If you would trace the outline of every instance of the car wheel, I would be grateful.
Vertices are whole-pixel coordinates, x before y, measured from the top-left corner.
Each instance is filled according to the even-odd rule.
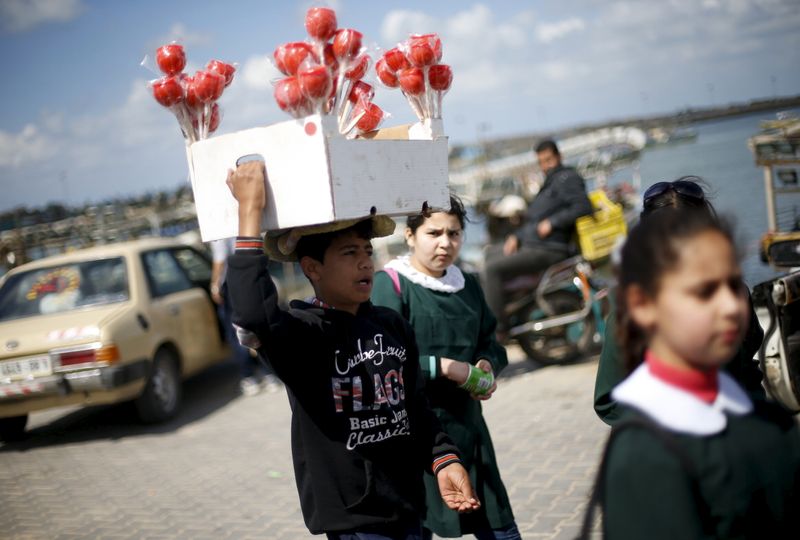
[[[156,354],[153,362],[151,372],[142,395],[134,401],[139,418],[146,423],[162,422],[171,418],[176,414],[181,402],[182,389],[177,359],[174,353],[167,349],[160,349]]]
[[[21,440],[24,436],[28,418],[28,414],[24,415],[4,418],[0,418],[0,441],[5,442],[9,442]]]

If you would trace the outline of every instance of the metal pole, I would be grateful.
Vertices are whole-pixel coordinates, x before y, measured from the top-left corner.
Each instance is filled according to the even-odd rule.
[[[768,226],[768,231],[773,232],[777,231],[774,188],[773,181],[773,173],[771,164],[764,167],[764,179],[767,210]]]

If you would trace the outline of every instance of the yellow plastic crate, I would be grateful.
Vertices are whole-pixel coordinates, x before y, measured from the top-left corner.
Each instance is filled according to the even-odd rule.
[[[589,261],[597,261],[610,255],[619,238],[624,237],[627,233],[627,226],[624,218],[622,206],[611,201],[603,190],[597,190],[588,194],[595,211],[593,215],[580,217],[576,221],[576,227],[580,249],[584,258]]]

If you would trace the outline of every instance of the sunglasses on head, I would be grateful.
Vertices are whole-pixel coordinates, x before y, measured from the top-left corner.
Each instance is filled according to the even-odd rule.
[[[702,203],[705,199],[703,188],[694,181],[689,179],[694,177],[686,177],[670,182],[658,182],[649,187],[645,192],[643,198],[643,204],[646,209],[653,199],[660,196],[668,191],[673,191],[679,195]]]

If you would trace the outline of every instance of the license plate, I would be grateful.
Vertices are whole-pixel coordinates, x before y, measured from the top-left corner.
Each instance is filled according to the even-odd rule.
[[[47,355],[38,356],[14,360],[8,360],[0,362],[0,378],[9,378],[13,380],[17,380],[32,377],[43,376],[52,374],[51,358]]]

